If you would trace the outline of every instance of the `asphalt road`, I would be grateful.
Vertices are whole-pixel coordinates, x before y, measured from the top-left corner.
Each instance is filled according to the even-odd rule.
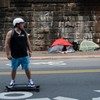
[[[6,85],[8,85],[10,81],[10,69],[11,71],[10,65],[10,61],[1,61],[0,64],[0,100],[41,100],[100,100],[100,58],[85,58],[83,59],[72,59],[46,60],[32,60],[30,64],[30,68],[32,72],[32,78],[36,84],[39,84],[41,88],[40,91],[41,92],[25,92],[25,94],[21,92],[13,93],[15,92],[5,92],[4,90]],[[18,72],[16,79],[16,83],[20,84],[21,83],[27,83],[27,79],[24,73],[25,72],[21,70],[21,67],[19,67]],[[20,98],[23,97],[23,99]],[[5,93],[7,94],[4,94]],[[25,97],[26,96],[28,97]],[[17,99],[14,99],[15,98]]]

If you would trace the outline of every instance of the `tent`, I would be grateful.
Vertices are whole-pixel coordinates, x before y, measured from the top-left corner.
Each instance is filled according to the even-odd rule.
[[[61,45],[68,46],[74,46],[66,40],[62,38],[59,39],[57,39],[51,46]]]
[[[92,51],[100,47],[98,46],[100,45],[98,45],[92,41],[87,40],[83,40],[80,45],[80,46],[79,50],[82,51]]]
[[[52,53],[53,52],[57,52],[66,51],[64,50],[62,49],[66,48],[66,50],[69,50],[69,52],[74,52],[74,51],[73,47],[71,46],[73,46],[71,43],[64,39],[61,38],[56,40],[55,41],[51,46],[51,48],[49,48],[49,52]],[[73,48],[69,48],[67,47],[71,47]],[[68,52],[66,52],[66,53],[67,53]]]

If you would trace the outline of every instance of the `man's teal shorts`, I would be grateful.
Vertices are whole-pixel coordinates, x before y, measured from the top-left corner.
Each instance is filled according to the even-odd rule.
[[[11,64],[12,70],[15,70],[15,72],[20,65],[21,65],[22,69],[27,70],[29,68],[30,58],[27,56],[23,57],[17,58],[12,58],[11,60]]]

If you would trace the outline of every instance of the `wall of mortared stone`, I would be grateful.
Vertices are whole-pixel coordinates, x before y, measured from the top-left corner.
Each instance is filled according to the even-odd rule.
[[[10,2],[10,6],[8,7],[1,7],[0,12],[0,35],[0,48],[3,49],[4,45],[5,38],[6,32],[12,28],[13,27],[12,24],[13,19],[17,17],[23,17],[26,22],[26,29],[30,34],[30,38],[32,45],[33,50],[47,50],[48,46],[50,46],[55,39],[62,37],[67,39],[71,42],[76,41],[80,42],[79,43],[84,39],[92,40],[99,44],[100,44],[100,40],[98,35],[96,34],[99,34],[99,30],[97,33],[97,27],[95,26],[99,26],[97,22],[98,22],[97,15],[98,17],[97,12],[99,13],[99,9],[98,12],[95,7],[95,6],[91,5],[93,4],[92,1],[90,5],[90,3],[79,2],[75,2],[57,3],[35,3],[31,1],[33,0],[11,0]]]

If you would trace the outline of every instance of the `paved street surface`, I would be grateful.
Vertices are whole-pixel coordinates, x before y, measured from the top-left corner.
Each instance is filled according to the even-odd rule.
[[[45,60],[31,60],[30,66],[32,73],[32,77],[35,83],[40,85],[41,87],[40,92],[28,92],[30,91],[24,92],[20,91],[16,92],[5,92],[4,90],[6,85],[8,85],[10,81],[10,69],[11,71],[10,65],[10,61],[0,61],[0,100],[100,100],[100,58],[80,58],[82,59],[77,58],[75,59],[57,59],[49,60],[51,59]],[[18,70],[18,74],[16,78],[16,83],[27,83],[27,79],[23,71],[22,71],[20,67]]]

